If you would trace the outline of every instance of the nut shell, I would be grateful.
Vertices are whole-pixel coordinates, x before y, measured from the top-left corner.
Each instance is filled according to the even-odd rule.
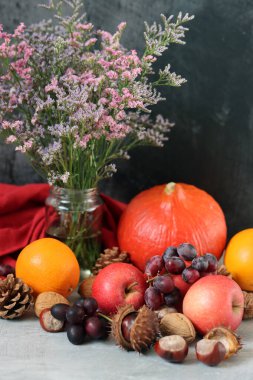
[[[242,347],[242,346],[240,342],[240,338],[236,333],[229,329],[222,327],[216,327],[218,328],[214,328],[207,333],[204,337],[204,339],[208,339],[220,341],[225,346],[226,350],[225,360],[226,359],[227,359],[239,351]]]
[[[70,303],[65,297],[58,293],[54,292],[42,292],[44,293],[40,293],[37,298],[34,307],[35,313],[37,317],[40,317],[40,313],[45,309],[50,308],[54,305],[58,303],[70,304]]]
[[[93,296],[92,295],[92,285],[94,281],[96,276],[92,276],[85,278],[80,284],[78,289],[78,293],[84,298]]]
[[[196,337],[196,331],[191,321],[184,314],[180,313],[168,313],[161,319],[160,324],[160,331],[163,336],[174,335],[178,335],[184,338],[188,344],[194,341]]]

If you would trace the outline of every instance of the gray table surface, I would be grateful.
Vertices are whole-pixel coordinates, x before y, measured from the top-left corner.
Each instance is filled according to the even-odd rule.
[[[46,333],[40,326],[38,319],[31,314],[20,320],[7,321],[0,319],[0,350],[1,354],[0,379],[17,380],[29,380],[36,379],[51,380],[58,379],[65,380],[69,379],[104,380],[158,380],[173,379],[196,380],[200,379],[253,380],[253,320],[244,321],[237,331],[242,336],[243,349],[235,356],[215,367],[208,367],[195,360],[194,345],[191,345],[188,356],[183,364],[171,364],[161,359],[152,351],[144,355],[140,355],[135,352],[127,352],[117,347],[112,340],[91,343],[78,346],[72,345],[67,339],[66,333]]]

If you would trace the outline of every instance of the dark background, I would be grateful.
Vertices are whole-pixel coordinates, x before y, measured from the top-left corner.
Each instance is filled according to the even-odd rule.
[[[89,19],[98,27],[110,31],[114,31],[118,23],[124,20],[129,24],[124,37],[124,44],[129,48],[134,48],[141,52],[144,46],[143,33],[143,21],[159,21],[159,13],[176,14],[180,11],[195,14],[195,19],[189,24],[190,30],[187,34],[187,46],[172,45],[160,62],[161,68],[169,61],[172,65],[172,69],[188,79],[188,83],[179,88],[168,88],[165,92],[168,101],[160,103],[154,112],[161,113],[176,123],[165,148],[142,148],[131,153],[131,160],[122,162],[116,175],[102,186],[103,191],[122,201],[128,201],[140,191],[154,185],[173,181],[193,184],[209,192],[221,205],[226,215],[230,235],[242,229],[253,226],[253,54],[253,0],[95,0],[86,0],[85,4]],[[0,144],[0,182],[20,184],[42,181],[33,171],[22,155],[15,153],[11,147]],[[46,16],[43,10],[36,7],[41,1],[28,0],[12,1],[0,0],[0,21],[10,32],[21,20],[28,24],[37,21]]]

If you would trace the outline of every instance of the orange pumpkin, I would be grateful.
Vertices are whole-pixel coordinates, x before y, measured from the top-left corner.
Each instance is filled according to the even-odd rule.
[[[177,246],[184,242],[192,243],[196,248],[200,256],[208,252],[214,254],[219,260],[226,244],[227,230],[225,218],[222,210],[218,203],[207,193],[194,186],[180,183],[168,183],[170,184],[157,186],[142,192],[133,198],[122,215],[118,229],[118,240],[121,250],[129,252],[132,262],[143,271],[148,259],[154,255],[162,254],[168,246]]]

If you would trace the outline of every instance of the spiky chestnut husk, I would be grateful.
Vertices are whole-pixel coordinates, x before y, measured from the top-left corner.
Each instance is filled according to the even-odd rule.
[[[131,329],[130,336],[130,341],[132,346],[134,350],[138,352],[142,352],[148,350],[155,341],[159,334],[159,321],[157,316],[155,312],[151,310],[145,305],[139,309],[138,314]]]
[[[159,322],[156,313],[145,306],[141,307],[137,312],[132,305],[127,305],[120,308],[117,313],[113,318],[112,323],[112,335],[117,344],[121,347],[129,351],[134,350],[140,353],[145,351],[149,349],[156,339],[159,334]],[[130,342],[125,338],[122,331],[122,323],[125,317],[129,315],[136,313],[136,317],[132,325],[130,332]]]
[[[241,342],[241,338],[233,331],[227,328],[221,327],[217,327],[212,329],[204,336],[204,339],[215,340],[220,341],[225,346],[226,350],[225,360],[226,359],[227,359],[238,352],[242,347]]]

